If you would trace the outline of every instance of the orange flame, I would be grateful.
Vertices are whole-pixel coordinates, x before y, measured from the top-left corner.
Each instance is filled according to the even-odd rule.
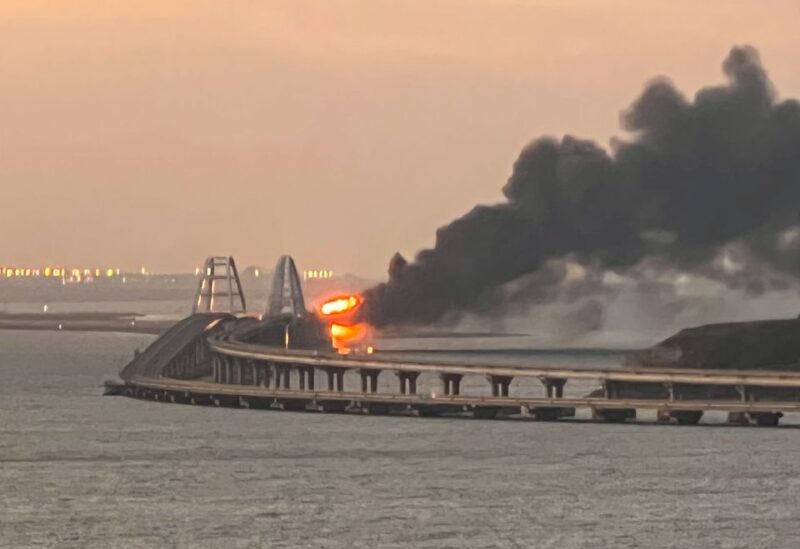
[[[328,328],[332,346],[340,353],[347,354],[359,347],[368,337],[369,328],[367,324],[352,321],[353,313],[362,305],[362,298],[357,295],[348,294],[336,296],[325,301],[319,306],[320,316],[325,318]]]
[[[368,330],[367,325],[362,323],[354,324],[330,323],[329,327],[332,347],[340,354],[349,354],[365,340],[367,339]]]
[[[327,300],[320,307],[320,313],[325,316],[339,315],[352,312],[361,305],[361,298],[355,295],[349,295],[347,296],[342,296]]]
[[[352,325],[346,324],[332,323],[330,326],[330,332],[333,339],[339,341],[343,341],[354,342],[363,339],[367,333],[367,328],[365,324],[361,323]]]

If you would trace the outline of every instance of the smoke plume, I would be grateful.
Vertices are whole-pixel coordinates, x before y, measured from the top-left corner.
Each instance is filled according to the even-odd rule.
[[[523,149],[503,190],[507,201],[494,205],[481,205],[437,231],[434,248],[420,251],[412,263],[397,254],[391,261],[388,281],[366,291],[365,316],[375,325],[436,322],[465,313],[500,315],[524,303],[546,303],[555,299],[603,296],[605,272],[642,281],[642,264],[659,264],[668,272],[697,274],[749,292],[760,293],[794,284],[800,261],[800,103],[793,99],[778,101],[755,48],[734,47],[723,63],[726,84],[701,89],[691,102],[666,79],[652,80],[638,99],[621,115],[621,124],[631,137],[611,142],[611,153],[592,141],[566,136],[559,140],[547,137],[537,139]]]

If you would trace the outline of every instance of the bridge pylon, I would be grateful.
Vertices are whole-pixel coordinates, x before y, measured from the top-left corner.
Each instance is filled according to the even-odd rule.
[[[239,276],[233,257],[213,256],[206,259],[193,304],[193,313],[212,313],[216,312],[241,313],[246,312],[246,303]]]
[[[271,293],[268,300],[266,313],[268,317],[289,316],[295,319],[305,317],[308,313],[306,309],[300,280],[295,263],[291,256],[285,255],[279,258],[274,271]]]

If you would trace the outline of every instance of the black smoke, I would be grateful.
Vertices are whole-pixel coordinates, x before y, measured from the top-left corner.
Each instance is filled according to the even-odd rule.
[[[365,316],[375,325],[436,322],[468,312],[500,316],[523,303],[546,303],[570,294],[589,296],[603,294],[603,273],[612,272],[638,280],[643,264],[658,264],[675,273],[695,273],[750,292],[764,292],[794,283],[800,260],[800,104],[794,99],[778,101],[755,48],[734,47],[722,65],[727,84],[700,89],[691,102],[665,78],[653,81],[621,116],[621,125],[633,137],[612,142],[610,153],[592,141],[572,137],[536,139],[522,151],[503,190],[507,201],[494,205],[481,205],[437,231],[434,248],[421,251],[411,263],[397,254],[391,261],[389,281],[366,291]],[[571,277],[567,265],[580,265],[584,274]]]

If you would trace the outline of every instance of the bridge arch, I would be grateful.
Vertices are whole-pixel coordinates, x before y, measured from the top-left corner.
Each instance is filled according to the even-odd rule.
[[[233,256],[213,256],[206,259],[193,304],[193,314],[202,313],[229,312],[233,314],[246,312],[246,302],[238,272]]]

